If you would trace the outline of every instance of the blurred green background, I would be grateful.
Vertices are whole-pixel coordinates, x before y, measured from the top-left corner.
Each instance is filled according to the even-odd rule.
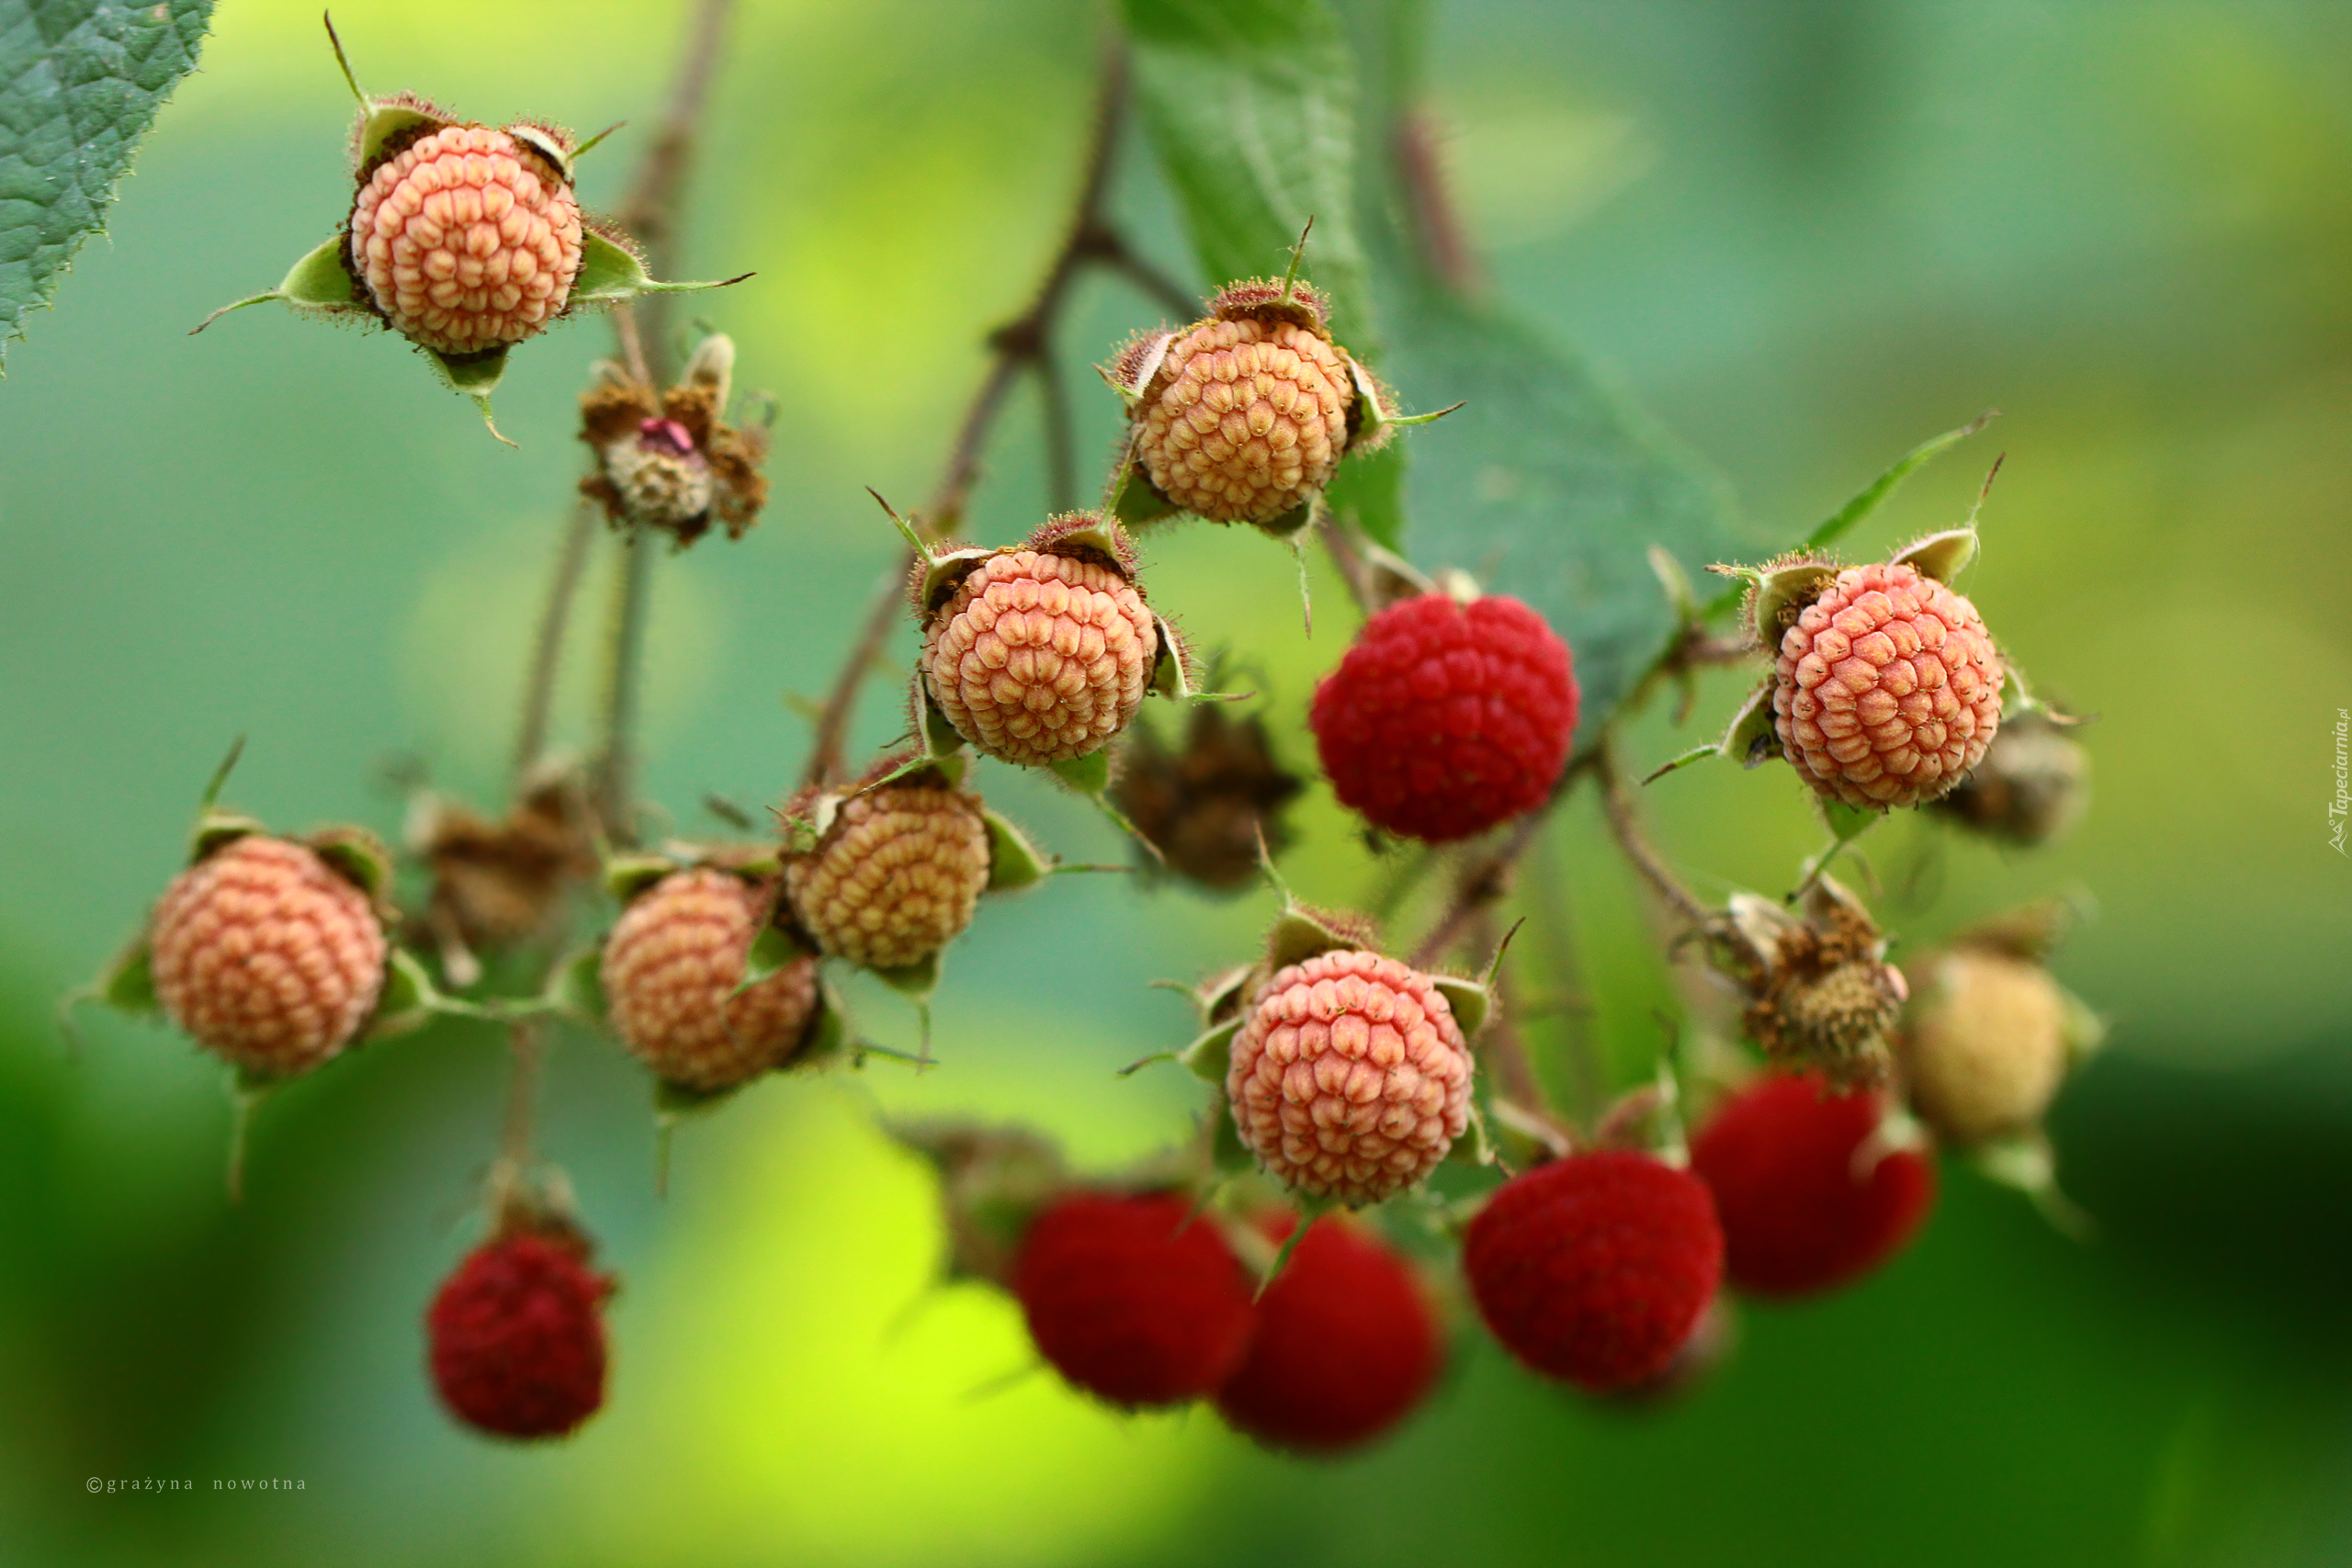
[[[2045,692],[2098,715],[2094,811],[2069,842],[2029,857],[1892,830],[1882,866],[1931,872],[1940,898],[1901,920],[1909,947],[2030,896],[2086,893],[2099,910],[2057,966],[2116,1026],[2056,1115],[2064,1180],[2101,1227],[2081,1247],[1956,1165],[1926,1237],[1884,1274],[1823,1305],[1742,1312],[1737,1355],[1713,1381],[1663,1408],[1601,1408],[1538,1386],[1467,1333],[1449,1387],[1396,1441],[1340,1466],[1267,1458],[1201,1417],[1118,1418],[1035,1376],[1013,1310],[978,1289],[926,1290],[938,1242],[927,1177],[873,1132],[873,1106],[1025,1116],[1104,1165],[1181,1136],[1195,1100],[1182,1077],[1110,1071],[1188,1032],[1180,1000],[1145,987],[1246,953],[1270,908],[1080,877],[985,908],[938,1002],[939,1072],[769,1081],[680,1134],[669,1201],[655,1200],[644,1079],[607,1043],[570,1037],[555,1057],[543,1138],[624,1277],[612,1404],[575,1442],[529,1452],[484,1445],[443,1418],[420,1371],[422,1304],[470,1235],[503,1091],[501,1042],[453,1026],[364,1052],[277,1098],[257,1127],[245,1205],[223,1200],[220,1074],[172,1035],[91,1015],[77,1055],[60,1044],[51,999],[100,965],[174,869],[194,795],[231,736],[251,737],[232,798],[288,829],[349,818],[396,829],[395,758],[486,804],[500,791],[527,626],[579,463],[571,400],[609,334],[582,323],[520,352],[499,401],[505,450],[394,341],[253,310],[187,338],[209,308],[267,285],[337,220],[348,106],[309,2],[223,0],[203,66],[165,110],[120,203],[0,385],[0,1562],[36,1563],[1807,1563],[2324,1564],[2352,1560],[2352,867],[2327,847],[2335,717],[2352,691],[2352,10],[2338,4],[1439,3],[1429,83],[1456,189],[1500,290],[1609,371],[1731,479],[1761,538],[1792,537],[1913,442],[1997,403],[2007,417],[1907,489],[1856,548],[1956,521],[2003,449],[1971,594]],[[699,833],[701,795],[777,799],[808,740],[783,694],[819,691],[893,541],[860,488],[920,498],[982,363],[981,333],[1018,308],[1055,240],[1079,156],[1102,18],[1081,3],[749,0],[718,92],[687,241],[689,276],[759,275],[694,307],[740,340],[740,383],[777,396],[776,499],[753,535],[662,564],[650,666],[648,792]],[[668,0],[341,0],[335,17],[365,85],[421,89],[470,117],[637,121],[583,166],[588,199],[609,206],[658,111],[679,12]],[[1297,766],[1304,699],[1349,635],[1335,582],[1306,642],[1285,558],[1247,532],[1193,528],[1153,543],[1154,600],[1245,656]],[[1817,830],[1786,774],[1697,769],[1647,792],[1662,842],[1702,887],[1781,886]],[[1637,901],[1580,806],[1555,834],[1585,973],[1622,1070],[1638,1071],[1664,987]],[[1043,508],[1034,405],[1021,402],[1000,440],[972,532],[1011,539]],[[1311,898],[1362,899],[1376,875],[1321,791],[1303,809],[1293,875]],[[1084,807],[995,768],[990,797],[1074,859],[1120,852]],[[1090,280],[1063,341],[1073,374],[1157,311],[1116,282]],[[1173,213],[1135,142],[1118,206],[1155,256],[1193,279]],[[1721,722],[1740,681],[1706,686],[1688,737],[1652,715],[1627,747],[1645,764]],[[192,1478],[196,1494],[88,1495],[89,1476]],[[1083,451],[1107,450],[1115,410],[1086,379]],[[910,1043],[904,1007],[862,991],[870,1027]],[[564,723],[584,739],[589,613]],[[858,739],[878,745],[897,722],[878,682]],[[300,1480],[299,1492],[214,1493],[242,1477]],[[1477,390],[1404,386],[1421,408]]]

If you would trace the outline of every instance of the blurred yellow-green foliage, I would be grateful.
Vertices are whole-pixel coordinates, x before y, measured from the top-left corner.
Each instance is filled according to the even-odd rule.
[[[2056,1118],[2065,1181],[2102,1226],[2081,1247],[1957,1166],[1924,1240],[1879,1278],[1823,1305],[1744,1312],[1736,1359],[1669,1407],[1603,1409],[1534,1385],[1473,1335],[1433,1407],[1372,1457],[1317,1467],[1261,1456],[1204,1417],[1118,1418],[1034,1375],[1013,1310],[978,1289],[928,1290],[937,1241],[927,1177],[873,1131],[874,1106],[1026,1116],[1102,1166],[1180,1136],[1194,1102],[1180,1074],[1117,1080],[1111,1069],[1186,1033],[1179,1000],[1144,988],[1244,953],[1269,909],[1078,877],[986,909],[938,1001],[939,1072],[770,1081],[680,1134],[670,1201],[653,1199],[644,1082],[606,1043],[570,1037],[555,1056],[544,1138],[624,1279],[611,1408],[573,1442],[544,1452],[487,1447],[443,1419],[420,1372],[422,1303],[468,1240],[503,1089],[497,1038],[455,1026],[366,1052],[278,1097],[256,1130],[247,1203],[224,1203],[220,1074],[169,1034],[93,1017],[78,1055],[59,1045],[51,998],[98,966],[171,872],[192,799],[230,736],[251,736],[233,799],[288,828],[348,818],[397,827],[389,759],[485,802],[500,789],[528,624],[578,466],[571,399],[608,334],[577,324],[520,352],[499,400],[503,449],[392,340],[253,311],[187,338],[207,310],[268,284],[336,220],[348,107],[310,3],[223,0],[202,65],[164,113],[110,224],[9,357],[0,430],[0,1562],[33,1563],[1804,1563],[2326,1564],[2352,1559],[2352,866],[2327,844],[2335,723],[2352,682],[2352,11],[2332,0],[2050,5],[1437,2],[1428,85],[1459,196],[1501,293],[1589,354],[1730,479],[1765,536],[1792,537],[1915,441],[1997,403],[1996,430],[1915,480],[1856,547],[1957,521],[1995,450],[2007,452],[1970,592],[2045,692],[2097,715],[2094,810],[2069,842],[2031,857],[1891,830],[1877,863],[1941,891],[1901,925],[1909,948],[2029,896],[2082,893],[2098,908],[2059,968],[2116,1026]],[[778,799],[807,742],[785,694],[820,690],[893,542],[861,490],[919,497],[982,364],[984,330],[1018,309],[1056,238],[1077,166],[1103,18],[1067,0],[748,0],[718,89],[687,239],[688,276],[758,275],[689,307],[740,340],[740,384],[776,395],[775,502],[751,537],[663,563],[651,636],[648,793],[698,832],[702,795]],[[671,0],[342,0],[335,18],[367,85],[415,88],[471,117],[653,123],[678,29]],[[1305,696],[1349,634],[1332,581],[1306,641],[1287,559],[1247,531],[1191,529],[1152,545],[1154,600],[1241,655],[1299,766]],[[1817,831],[1792,779],[1724,768],[1678,774],[1647,792],[1662,841],[1705,889],[1781,886]],[[1629,1073],[1654,1044],[1662,980],[1638,903],[1580,806],[1553,843],[1601,1027]],[[1001,438],[972,531],[1010,539],[1043,508],[1035,407],[1021,403]],[[1341,814],[1318,792],[1304,809],[1293,875],[1309,897],[1362,898],[1371,878]],[[1067,855],[1120,852],[1086,809],[997,769],[991,796]],[[1062,337],[1073,376],[1155,310],[1098,277]],[[1118,207],[1155,256],[1196,282],[1167,198],[1135,143]],[[643,131],[633,127],[582,166],[589,200],[612,205]],[[190,1479],[194,1494],[88,1494],[87,1477]],[[1653,713],[1627,743],[1644,763],[1689,743]],[[590,614],[562,722],[584,739]],[[1083,451],[1108,449],[1113,400],[1086,392]],[[911,1039],[910,1017],[879,991],[859,998],[876,1028]],[[1694,732],[1737,701],[1731,675],[1703,688]],[[898,721],[877,690],[857,739],[878,745]],[[1479,389],[1404,386],[1426,408]]]

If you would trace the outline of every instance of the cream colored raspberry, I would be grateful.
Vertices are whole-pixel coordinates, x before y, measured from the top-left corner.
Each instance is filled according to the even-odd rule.
[[[987,754],[1021,765],[1038,765],[1084,757],[1101,749],[1130,721],[1141,703],[1159,651],[1157,626],[1138,590],[1122,572],[1101,561],[1023,549],[1000,551],[967,576],[930,620],[920,664],[932,699],[960,735]]]
[[[665,1080],[706,1092],[729,1089],[785,1064],[802,1044],[819,1001],[815,961],[801,956],[739,993],[751,948],[759,932],[763,901],[760,892],[739,877],[708,867],[673,873],[630,903],[605,943],[601,972],[610,1021],[628,1048]]]
[[[582,261],[582,230],[578,206],[565,179],[545,158],[504,131],[481,126],[449,126],[421,138],[375,169],[359,189],[351,220],[349,258],[370,297],[393,328],[425,348],[458,355],[514,344],[539,333],[563,310]]]
[[[786,887],[796,919],[826,953],[868,967],[891,970],[917,964],[941,950],[966,929],[991,873],[989,834],[977,797],[951,788],[905,784],[873,789],[845,800],[817,850],[790,863]]]
[[[1425,976],[1397,961],[1362,950],[1339,950],[1283,968],[1257,991],[1232,1045],[1226,1087],[1241,1138],[1270,1174],[1298,1190],[1357,1204],[1381,1201],[1428,1176],[1466,1126],[1473,1066],[1465,1040],[1446,998]]]
[[[2066,1002],[2046,969],[2027,960],[1981,950],[1960,949],[1939,958],[1912,1025],[1902,1041],[1902,1056],[1914,1109],[1940,1139],[1964,1148],[2038,1125],[2063,1081],[2069,1059]]]
[[[168,1016],[202,1046],[250,1073],[277,1077],[301,1073],[334,1056],[357,1034],[373,1013],[382,987],[389,947],[367,894],[337,874],[311,848],[254,834],[235,840],[179,875],[158,902],[148,934],[154,990]]]
[[[1842,570],[1781,637],[1772,705],[1781,747],[1801,774],[1820,792],[1858,808],[1907,807],[1936,799],[1957,785],[1984,755],[1999,724],[2004,666],[1970,601],[1906,564],[1872,564]]]
[[[1177,506],[1215,521],[1266,523],[1290,511],[1329,482],[1347,444],[1347,418],[1356,392],[1346,357],[1329,340],[1291,321],[1245,318],[1204,320],[1170,344],[1151,385],[1159,389],[1137,412],[1136,454],[1155,487]]]

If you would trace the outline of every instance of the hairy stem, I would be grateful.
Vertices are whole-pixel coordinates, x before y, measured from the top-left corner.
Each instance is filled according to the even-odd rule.
[[[636,843],[633,795],[635,767],[634,733],[639,713],[642,658],[657,544],[645,528],[632,526],[620,538],[607,630],[605,670],[601,706],[603,720],[594,792],[599,818],[612,842],[625,847]]]
[[[551,709],[570,615],[597,519],[596,508],[583,501],[576,503],[562,534],[535,636],[514,761],[514,782],[517,791],[545,753]]]
[[[1551,808],[1573,784],[1573,772],[1549,801],[1521,818],[1499,846],[1487,853],[1465,860],[1457,876],[1454,894],[1430,931],[1412,951],[1408,962],[1416,968],[1425,968],[1443,961],[1471,929],[1474,922],[1506,893],[1510,869],[1541,833],[1549,819]]]
[[[925,542],[944,541],[958,528],[980,474],[988,442],[1013,389],[1025,372],[1038,375],[1045,400],[1049,481],[1055,508],[1067,509],[1077,497],[1076,461],[1066,386],[1051,356],[1053,331],[1077,276],[1089,265],[1114,269],[1182,315],[1195,309],[1190,297],[1135,254],[1103,213],[1127,93],[1125,56],[1114,53],[1105,63],[1087,158],[1070,222],[1037,290],[1022,314],[989,333],[991,362],[957,429],[936,489],[910,522]],[[808,787],[837,782],[844,776],[847,734],[864,682],[876,665],[899,610],[899,598],[914,557],[902,551],[896,570],[876,588],[856,641],[840,668],[823,704],[802,783]]]
[[[1630,790],[1606,741],[1595,753],[1601,782],[1604,816],[1622,852],[1660,898],[1694,930],[1705,931],[1713,925],[1713,912],[1678,879],[1643,833]]]

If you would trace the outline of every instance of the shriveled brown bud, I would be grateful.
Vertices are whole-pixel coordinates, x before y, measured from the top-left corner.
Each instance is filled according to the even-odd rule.
[[[1303,782],[1276,761],[1261,717],[1232,720],[1217,704],[1194,706],[1180,750],[1169,750],[1150,724],[1136,724],[1111,789],[1112,800],[1162,856],[1167,871],[1216,891],[1231,891],[1252,886],[1258,876],[1261,835],[1269,852],[1277,852],[1290,841],[1282,808],[1303,790]]]

